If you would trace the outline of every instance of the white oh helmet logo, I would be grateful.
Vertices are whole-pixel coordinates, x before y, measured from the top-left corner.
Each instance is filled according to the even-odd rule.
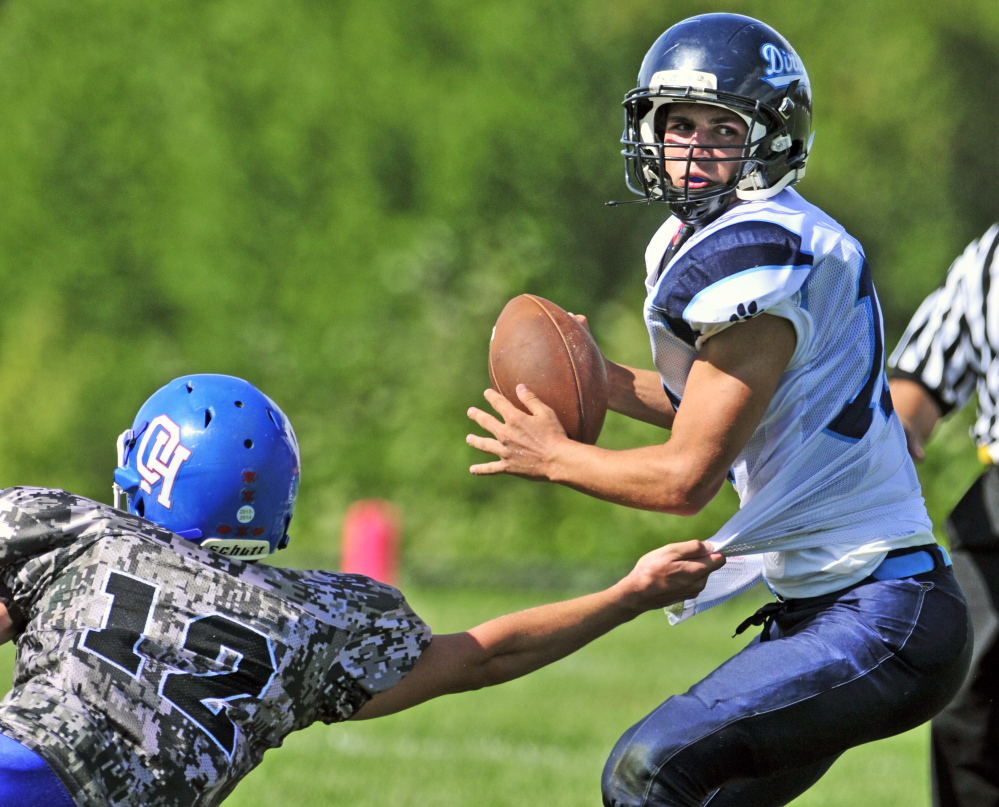
[[[153,419],[146,430],[139,445],[136,461],[137,469],[143,479],[140,485],[141,489],[151,495],[153,486],[163,481],[157,500],[163,507],[171,508],[171,494],[174,483],[181,466],[191,455],[191,450],[180,444],[180,427],[166,415],[160,415]],[[147,456],[147,447],[154,436],[152,447]]]

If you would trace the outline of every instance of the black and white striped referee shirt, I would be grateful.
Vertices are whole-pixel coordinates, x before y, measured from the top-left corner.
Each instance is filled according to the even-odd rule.
[[[974,391],[978,392],[978,417],[972,429],[972,436],[978,446],[981,460],[999,463],[999,424],[996,419],[999,401],[999,261],[996,256],[999,245],[999,224],[992,226],[981,238],[971,243],[950,267],[943,285],[926,298],[911,320],[902,339],[888,360],[892,378],[909,378],[923,385],[935,400],[944,414],[964,405]]]

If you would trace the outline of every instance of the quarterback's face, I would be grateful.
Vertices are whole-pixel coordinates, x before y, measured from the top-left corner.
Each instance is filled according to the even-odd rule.
[[[673,185],[694,190],[731,181],[739,168],[739,162],[718,162],[702,161],[709,158],[739,157],[747,139],[748,127],[744,120],[733,112],[721,107],[704,104],[677,103],[668,106],[663,139],[664,145],[665,169]],[[691,160],[688,173],[688,155]]]

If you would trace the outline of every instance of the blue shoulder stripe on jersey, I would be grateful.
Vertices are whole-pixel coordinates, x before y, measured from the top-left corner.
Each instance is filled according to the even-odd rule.
[[[813,256],[802,249],[802,241],[799,235],[778,224],[754,220],[741,222],[722,228],[691,248],[674,262],[660,282],[651,306],[660,313],[677,336],[693,346],[697,336],[683,318],[683,313],[694,298],[710,286],[734,275],[764,268],[785,267],[812,267]]]

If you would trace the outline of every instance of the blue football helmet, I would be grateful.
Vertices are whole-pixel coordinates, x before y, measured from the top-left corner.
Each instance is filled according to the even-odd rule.
[[[300,474],[300,457],[296,437],[290,423],[277,405],[250,383],[234,377],[208,374],[185,376],[172,381],[153,394],[140,409],[131,428],[118,438],[118,466],[114,474],[115,507],[119,507],[122,492],[127,496],[127,510],[220,554],[251,560],[264,557],[288,544],[288,528],[295,504]]]
[[[694,16],[675,25],[662,34],[645,56],[638,78],[639,86],[624,96],[625,127],[622,139],[626,181],[629,189],[651,201],[664,201],[678,218],[694,225],[710,221],[736,200],[768,199],[803,178],[811,143],[811,90],[805,67],[789,43],[776,30],[752,18],[734,14],[716,13]],[[739,115],[749,127],[746,141],[737,152],[732,148],[713,157],[697,156],[697,162],[739,162],[739,168],[729,183],[697,187],[672,185],[666,170],[666,162],[685,162],[688,181],[695,148],[702,153],[712,145],[663,147],[668,106],[674,103],[699,103],[722,107]]]

